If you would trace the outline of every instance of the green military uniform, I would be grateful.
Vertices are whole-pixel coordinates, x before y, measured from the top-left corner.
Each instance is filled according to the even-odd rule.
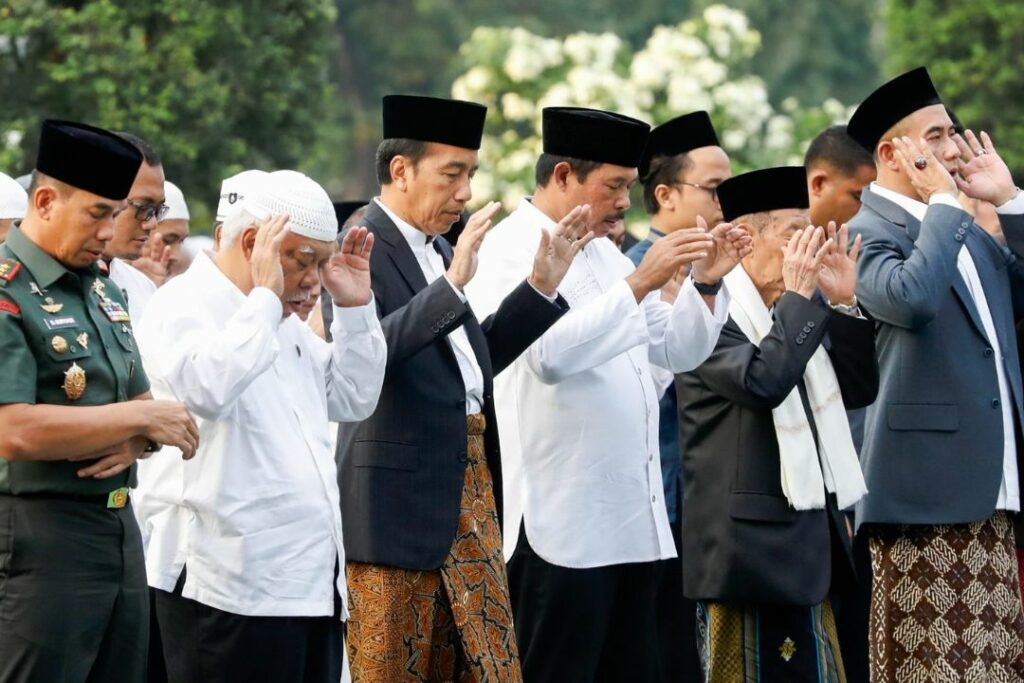
[[[115,681],[144,681],[147,645],[148,599],[140,533],[126,495],[134,475],[134,467],[110,479],[80,478],[75,473],[91,461],[0,461],[0,681]],[[36,245],[17,228],[12,228],[0,250],[0,404],[43,404],[93,407],[129,400],[149,390],[120,289],[94,266],[71,271]]]

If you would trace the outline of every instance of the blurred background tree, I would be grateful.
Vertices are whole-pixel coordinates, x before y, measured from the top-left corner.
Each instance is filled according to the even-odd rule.
[[[945,100],[969,129],[988,131],[1020,183],[1024,175],[1024,118],[1021,111],[1021,94],[1024,90],[1024,3],[1001,0],[975,0],[967,4],[950,0],[888,0],[886,15],[887,72],[895,73],[926,64]]]
[[[365,198],[376,192],[371,159],[380,135],[379,98],[388,91],[448,95],[456,78],[468,71],[461,47],[478,27],[521,28],[535,36],[563,40],[575,33],[617,36],[616,70],[644,51],[656,27],[673,27],[702,15],[716,0],[525,0],[510,4],[478,0],[252,0],[132,2],[128,0],[2,0],[0,10],[0,170],[17,176],[30,168],[41,116],[64,116],[134,131],[153,141],[164,155],[169,177],[181,184],[200,219],[194,228],[204,230],[221,178],[245,167],[295,167],[315,176],[338,198]],[[927,62],[941,89],[969,125],[990,129],[1018,171],[1024,170],[1024,154],[1012,148],[1024,125],[1016,110],[1024,35],[1024,8],[1020,2],[931,0],[726,0],[731,8],[741,10],[760,39],[757,55],[742,67],[730,67],[730,78],[758,78],[768,99],[747,102],[750,108],[789,118],[796,143],[818,121],[816,111],[831,98],[853,105],[886,75]],[[647,112],[655,123],[672,112],[673,105]],[[689,74],[673,87],[678,97],[685,83],[702,74]],[[777,119],[776,139],[787,125]]]

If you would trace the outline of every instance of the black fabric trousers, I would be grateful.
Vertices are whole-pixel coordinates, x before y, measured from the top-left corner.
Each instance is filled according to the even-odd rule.
[[[697,646],[697,602],[683,597],[682,560],[681,555],[675,558],[657,562],[659,574],[656,602],[657,634],[659,654],[659,673],[658,680],[662,683],[687,683],[701,681],[702,674]],[[677,519],[672,525],[672,530],[677,552],[681,553],[681,521]]]
[[[520,533],[517,549],[508,565],[510,592],[524,680],[530,683],[573,683],[616,682],[645,683],[657,681],[659,668],[655,603],[660,569],[657,562],[627,564],[585,569],[566,568],[548,563],[535,554],[524,533]]]
[[[335,615],[320,617],[255,617],[239,615],[219,610],[181,596],[185,576],[184,571],[173,593],[154,589],[156,613],[163,644],[168,683],[337,683],[341,679],[344,651],[344,624],[340,619],[340,600],[336,599]]]
[[[24,497],[0,495],[0,683],[142,683],[146,678],[149,608],[141,535],[130,505],[121,509],[107,509],[101,498],[84,500],[52,496]]]

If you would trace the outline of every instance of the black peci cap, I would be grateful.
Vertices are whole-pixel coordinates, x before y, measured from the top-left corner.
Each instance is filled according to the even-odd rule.
[[[724,220],[728,222],[740,217],[752,214],[784,209],[805,209],[809,207],[806,170],[803,166],[790,166],[764,169],[742,174],[723,181],[718,187],[717,192]]]
[[[846,132],[862,146],[872,153],[884,134],[902,119],[914,112],[925,107],[943,103],[925,67],[920,67],[903,74],[882,85],[868,96],[860,105],[851,118]]]
[[[480,148],[487,108],[480,104],[458,100],[408,95],[388,95],[383,98],[383,139],[402,138],[450,145],[472,150]]]
[[[628,117],[598,110],[572,107],[548,107],[543,110],[543,151],[548,154],[633,168],[638,166],[650,134],[650,126],[644,122]]]
[[[651,160],[658,156],[673,156],[686,153],[698,148],[708,146],[721,146],[709,115],[706,111],[696,111],[673,119],[657,127],[652,130],[644,153],[639,166],[640,178],[646,176],[649,170]]]
[[[57,120],[47,120],[43,122],[35,167],[37,171],[72,186],[109,199],[122,200],[128,196],[143,160],[142,154],[130,143],[110,131],[80,123]]]

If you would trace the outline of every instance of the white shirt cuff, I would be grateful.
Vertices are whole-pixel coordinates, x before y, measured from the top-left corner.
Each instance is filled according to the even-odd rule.
[[[539,295],[543,297],[550,303],[555,303],[558,295],[557,290],[554,296],[549,296],[540,291],[540,290],[527,280],[533,290]]]
[[[1024,191],[1018,190],[1015,196],[1007,202],[996,208],[997,214],[1014,215],[1024,214]]]
[[[339,332],[343,331],[351,333],[368,331],[371,327],[371,323],[376,317],[376,310],[375,301],[371,293],[371,299],[369,303],[361,306],[343,307],[333,304],[333,312],[332,333],[335,338],[341,335],[333,334],[336,327]]]
[[[465,294],[455,286],[447,276],[446,274],[442,276],[463,303],[467,301]]]
[[[929,206],[940,204],[946,205],[963,211],[963,208],[955,196],[946,192],[939,192],[932,194],[928,202]]]
[[[283,305],[278,295],[268,288],[264,287],[256,287],[250,293],[247,298],[263,315],[265,322],[275,330],[277,330],[283,318]]]

